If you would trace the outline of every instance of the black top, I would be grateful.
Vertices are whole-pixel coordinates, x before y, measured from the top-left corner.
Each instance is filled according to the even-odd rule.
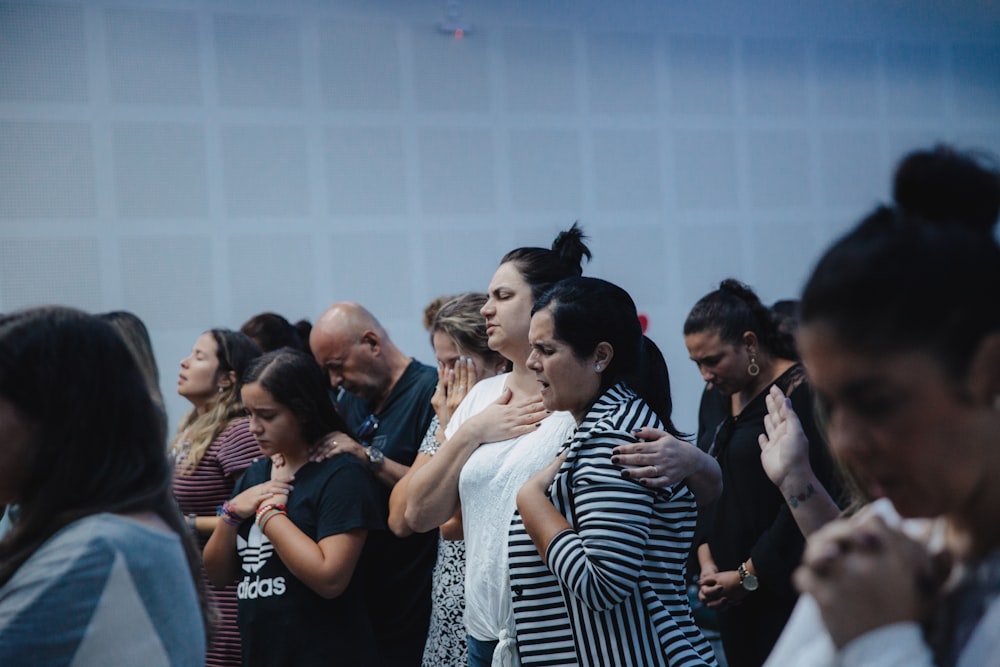
[[[365,590],[372,624],[383,662],[388,667],[420,667],[429,626],[431,607],[431,578],[437,554],[438,531],[434,530],[400,539],[386,531],[369,537],[363,556],[366,566]],[[434,414],[430,401],[437,383],[437,370],[413,360],[394,387],[377,417],[380,425],[370,445],[381,450],[386,457],[404,465],[411,465]],[[342,392],[336,405],[351,431],[357,432],[371,412],[366,402],[346,392]],[[379,485],[386,508],[391,489],[383,484]]]
[[[741,605],[729,609],[720,616],[727,656],[733,652],[725,634],[725,617],[741,616],[740,625],[760,623],[754,641],[766,656],[795,604],[797,596],[790,577],[801,561],[804,539],[781,492],[768,478],[761,464],[758,436],[765,431],[763,421],[767,411],[765,400],[771,384],[748,403],[737,417],[732,416],[732,399],[713,389],[705,389],[700,404],[698,446],[716,456],[722,471],[723,489],[719,498],[702,511],[703,541],[707,541],[719,571],[736,570],[742,562],[752,558],[761,588],[750,594]],[[794,365],[774,382],[790,399],[809,441],[809,459],[818,479],[836,499],[840,494],[830,455],[814,421],[813,398],[802,365]],[[738,657],[729,664],[759,664],[756,660],[742,661]],[[748,648],[742,654],[751,655],[755,650]]]
[[[324,599],[309,588],[290,572],[253,520],[246,520],[239,526],[237,541],[243,575],[238,583],[239,621],[244,665],[251,666],[328,666],[335,655],[338,665],[365,667],[378,665],[375,639],[367,616],[361,576],[361,562],[345,591],[334,599]],[[309,537],[316,541],[357,528],[369,529],[368,539],[384,532],[384,511],[375,478],[354,457],[336,457],[319,463],[307,463],[298,470],[287,505],[288,518]],[[236,485],[233,495],[271,478],[271,460],[265,457],[252,464]]]

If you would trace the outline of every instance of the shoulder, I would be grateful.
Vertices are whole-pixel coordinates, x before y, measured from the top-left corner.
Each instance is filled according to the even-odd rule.
[[[249,417],[238,417],[229,423],[224,430],[220,433],[219,438],[224,438],[231,437],[245,433],[249,434]]]
[[[425,390],[429,388],[433,391],[437,381],[437,370],[432,367],[413,359],[409,364],[400,380],[409,390],[414,391]]]
[[[662,426],[656,415],[643,400],[628,387],[620,384],[610,388],[602,395],[587,414],[580,426],[580,432],[588,432],[593,435],[608,433],[624,433],[630,437],[633,430],[647,426],[656,427]]]
[[[504,373],[491,377],[485,378],[477,382],[470,390],[463,402],[467,401],[471,402],[480,401],[494,401],[501,395],[505,387],[509,373]]]
[[[89,576],[100,578],[108,572],[118,556],[141,552],[148,555],[173,558],[176,554],[171,552],[181,548],[180,538],[176,534],[144,526],[134,521],[110,514],[97,514],[80,519],[61,529],[42,545],[16,574],[14,579],[35,576],[40,574],[46,579],[72,575],[75,580],[85,579]]]

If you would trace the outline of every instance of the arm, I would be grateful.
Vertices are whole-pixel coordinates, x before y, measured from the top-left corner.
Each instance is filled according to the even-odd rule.
[[[236,539],[239,526],[233,526],[218,518],[218,526],[209,539],[203,551],[203,562],[208,580],[215,586],[225,586],[236,580],[240,572],[240,562],[236,547]],[[253,518],[258,507],[263,503],[284,503],[292,487],[290,483],[277,480],[270,480],[244,489],[238,484],[237,489],[238,493],[230,500],[228,506],[230,510],[243,521]]]
[[[547,414],[540,400],[534,399],[512,402],[510,389],[505,389],[497,400],[479,413],[465,420],[440,447],[435,455],[413,475],[409,483],[404,521],[416,532],[425,532],[439,526],[456,514],[459,508],[458,483],[462,467],[480,444],[505,440],[532,432]]]
[[[761,461],[765,472],[782,493],[802,534],[808,536],[840,515],[840,509],[825,487],[816,476],[809,459],[809,442],[789,399],[776,387],[772,387],[766,398],[768,413],[764,419],[765,432],[758,437],[761,450]]]
[[[249,429],[249,419],[241,418],[232,422],[218,437],[217,447],[213,450],[222,473],[228,480],[231,485],[230,490],[234,489],[237,481],[254,460],[262,456],[258,443]],[[215,515],[200,515],[193,518],[187,517],[189,523],[200,536],[210,536],[220,522]]]
[[[800,562],[805,540],[786,497],[778,489],[779,506],[772,522],[760,535],[745,558],[752,560],[762,587],[774,585],[791,588],[791,575]],[[808,442],[809,462],[820,484],[828,490],[836,488],[833,464],[823,439],[817,428],[812,415],[813,399],[808,384],[803,383],[796,386],[788,397],[799,419]],[[754,449],[759,451],[759,444],[754,442]],[[764,480],[770,485],[771,481],[764,476]],[[830,495],[836,495],[840,491],[835,491]]]
[[[367,529],[357,528],[314,541],[297,527],[287,516],[282,514],[274,517],[266,522],[265,533],[278,555],[294,576],[320,596],[329,599],[339,596],[350,582],[367,536]]]
[[[367,449],[347,434],[340,432],[333,432],[324,437],[316,446],[315,451],[309,460],[317,462],[342,454],[347,454],[355,457],[372,471],[378,481],[389,488],[393,488],[396,483],[405,476],[410,467],[384,456],[382,462],[376,466],[371,464]]]
[[[415,459],[407,474],[394,486],[389,499],[389,507],[388,528],[398,537],[406,537],[414,532],[405,519],[405,513],[409,491],[409,483],[415,473],[431,459],[431,455],[420,451]]]
[[[533,518],[522,516],[535,544],[546,548],[543,557],[562,585],[589,608],[595,610],[609,610],[632,594],[643,567],[650,535],[655,492],[622,477],[612,466],[600,465],[601,457],[607,463],[612,448],[628,437],[624,434],[613,433],[591,438],[586,445],[587,459],[573,461],[572,487],[561,490],[562,478],[555,481],[556,493],[571,493],[577,510],[572,528],[555,517],[549,509],[537,502],[542,480],[536,477],[525,498],[519,497],[519,509],[523,506]],[[692,512],[689,529],[693,532],[695,519]],[[529,528],[528,520],[536,527]]]
[[[679,439],[660,429],[646,427],[635,431],[635,435],[642,441],[632,444],[623,444],[615,448],[612,463],[627,467],[621,473],[643,485],[655,488],[666,488],[685,482],[695,496],[699,505],[706,505],[718,498],[722,490],[722,474],[717,461],[694,445]]]
[[[565,451],[545,468],[531,477],[518,492],[516,497],[517,509],[521,516],[525,529],[542,559],[543,563],[548,563],[547,552],[552,541],[560,532],[572,530],[571,526],[562,514],[557,510],[548,497],[547,492],[566,457]]]

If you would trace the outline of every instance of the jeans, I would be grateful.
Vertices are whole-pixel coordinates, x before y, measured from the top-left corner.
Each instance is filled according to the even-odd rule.
[[[475,639],[471,636],[467,636],[468,656],[468,667],[490,667],[495,649],[498,643],[497,640],[484,641]]]

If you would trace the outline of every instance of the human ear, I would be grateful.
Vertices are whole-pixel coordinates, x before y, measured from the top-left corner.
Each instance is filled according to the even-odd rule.
[[[371,330],[366,330],[361,337],[361,343],[369,347],[374,355],[378,353],[380,346],[380,340],[377,333]]]
[[[610,343],[602,341],[596,347],[593,354],[596,372],[601,372],[609,366],[614,356],[614,350]]]
[[[221,373],[217,381],[217,385],[220,389],[230,387],[234,385],[236,381],[236,372],[231,370],[227,372]]]
[[[970,364],[966,382],[966,387],[969,394],[975,403],[991,406],[995,409],[1000,409],[1000,332],[994,332],[984,337],[980,342]]]
[[[758,343],[759,343],[757,335],[751,331],[745,331],[742,336],[743,343],[747,348],[749,350],[753,350],[758,347]]]

